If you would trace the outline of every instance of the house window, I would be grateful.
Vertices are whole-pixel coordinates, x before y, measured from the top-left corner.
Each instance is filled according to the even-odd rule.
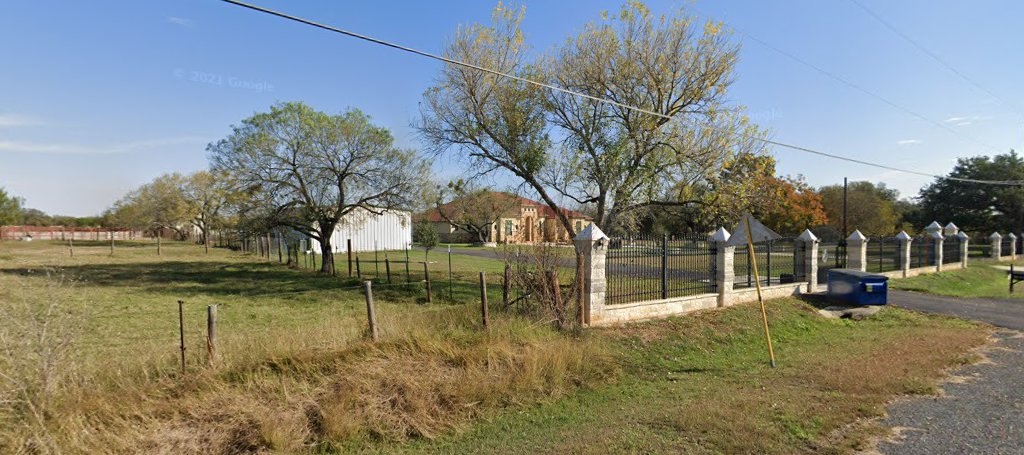
[[[575,223],[575,230],[577,233],[581,232],[582,226],[582,222],[579,220],[578,219]]]
[[[512,235],[513,227],[513,221],[511,220],[506,220],[505,223],[505,235],[510,236]]]

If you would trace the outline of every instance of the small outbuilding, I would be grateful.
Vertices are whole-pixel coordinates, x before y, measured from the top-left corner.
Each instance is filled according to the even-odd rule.
[[[412,241],[412,221],[410,212],[398,210],[386,210],[379,214],[374,213],[365,209],[356,209],[344,217],[339,223],[331,237],[331,250],[336,253],[344,253],[348,251],[348,241],[351,240],[352,252],[359,252],[381,250],[402,250],[410,246]],[[314,239],[310,239],[307,245],[316,253],[320,253],[320,242]]]

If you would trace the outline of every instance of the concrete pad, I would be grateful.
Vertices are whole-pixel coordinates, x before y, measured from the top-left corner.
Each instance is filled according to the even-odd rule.
[[[818,310],[819,314],[827,318],[839,319],[840,318],[848,318],[856,320],[860,320],[879,312],[883,306],[881,305],[873,305],[871,306],[829,306]]]

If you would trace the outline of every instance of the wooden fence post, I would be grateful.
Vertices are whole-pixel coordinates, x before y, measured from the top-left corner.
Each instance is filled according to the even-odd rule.
[[[552,285],[553,298],[556,310],[560,316],[559,325],[563,324],[568,317],[565,313],[565,305],[562,299],[557,271],[549,271],[548,274],[549,280]]]
[[[347,239],[347,257],[348,273],[348,277],[352,277],[353,265],[352,243],[351,239]]]
[[[208,305],[207,310],[207,314],[208,318],[207,323],[207,360],[208,366],[213,366],[216,359],[216,348],[217,326],[216,317],[217,319],[217,309],[218,305]]]
[[[386,269],[387,283],[390,284],[392,283],[391,272],[389,257],[385,253],[385,265]]]
[[[161,237],[162,239],[161,231],[157,231],[156,237],[157,243],[157,255],[160,256],[161,254]]]
[[[115,240],[114,239],[114,232],[110,230],[109,236],[110,234],[110,255],[113,256],[114,254],[114,244]]]
[[[510,303],[509,298],[510,298],[511,264],[505,264],[503,280],[502,291],[502,303],[504,308],[508,308]]]
[[[372,281],[365,281],[364,284],[368,319],[369,329],[372,340],[375,342],[379,340],[379,336],[375,313],[372,290]]]
[[[486,282],[485,275],[484,271],[479,272],[480,292],[481,301],[482,321],[484,329],[489,329],[489,318],[487,296]]]
[[[360,261],[358,256],[356,256],[355,260],[357,276],[360,280],[362,278]]]
[[[185,371],[185,350],[186,350],[184,338],[183,308],[184,301],[178,299],[179,319],[180,350],[181,370],[184,375]]]
[[[429,274],[428,261],[423,261],[425,278],[426,300],[426,303],[432,303],[432,297],[431,284]]]
[[[73,243],[74,235],[74,230],[71,235],[68,239],[69,251],[70,256],[73,257],[74,255],[74,247]]]

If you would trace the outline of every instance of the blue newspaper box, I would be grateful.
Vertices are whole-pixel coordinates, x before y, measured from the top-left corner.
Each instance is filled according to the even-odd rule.
[[[869,273],[851,269],[833,269],[828,271],[827,276],[828,296],[830,300],[850,305],[885,305],[887,301],[887,285],[888,277],[881,275]]]

